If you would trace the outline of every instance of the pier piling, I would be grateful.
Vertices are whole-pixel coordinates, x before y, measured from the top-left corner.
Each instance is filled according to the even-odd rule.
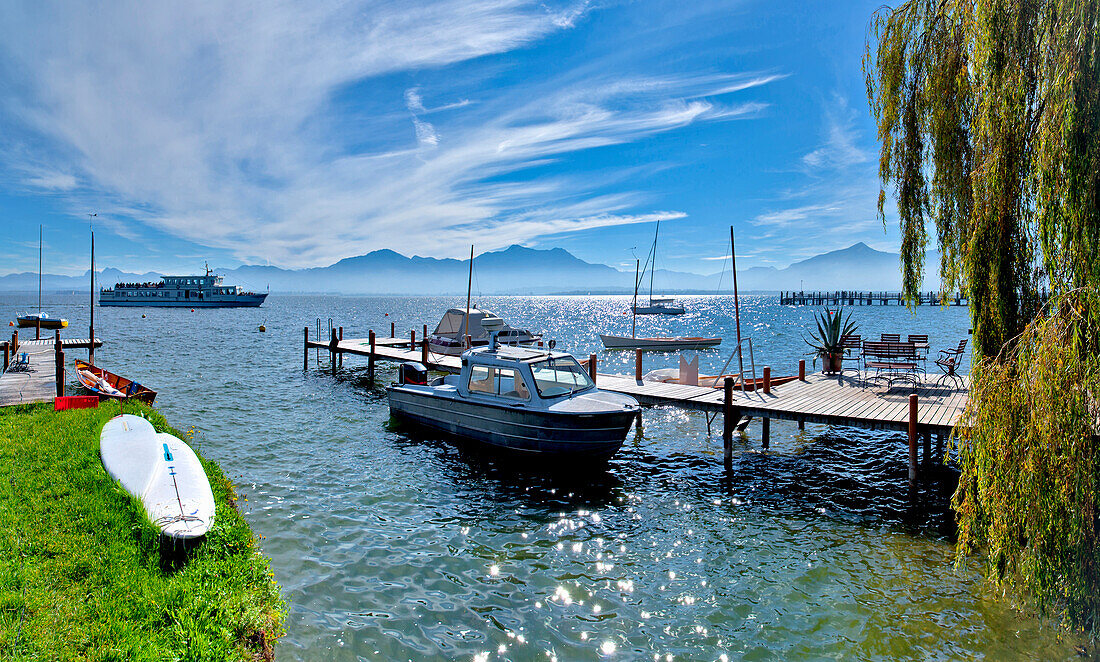
[[[415,330],[410,330],[410,340],[409,349],[415,352],[416,346],[416,335]]]
[[[909,479],[910,483],[914,483],[917,479],[918,472],[917,459],[917,443],[918,395],[914,393],[909,395],[909,415],[908,434],[909,456]]]
[[[59,330],[55,330],[55,367],[56,395],[60,397],[65,395],[65,364],[64,353]]]
[[[338,330],[338,338],[341,343],[344,336],[343,332],[343,328],[341,325]],[[343,353],[341,352],[338,356],[339,367],[342,368],[343,366]]]
[[[372,330],[369,331],[369,337],[370,353],[368,357],[368,380],[373,384],[375,377],[375,364],[376,342],[375,332]]]
[[[723,381],[723,455],[724,463],[728,469],[732,463],[732,440],[734,427],[738,421],[734,421],[733,395],[733,376],[726,376]]]
[[[771,392],[771,369],[768,365],[763,368],[763,393],[768,396]]]
[[[761,433],[762,447],[764,450],[768,450],[770,446],[770,417],[762,417]]]
[[[589,358],[589,365],[588,365],[590,376],[594,384],[596,383],[597,373],[597,354],[591,354]]]
[[[391,338],[395,338],[395,323],[391,321]]]
[[[642,371],[643,353],[643,349],[635,349],[635,377],[636,381],[641,382],[643,373]]]
[[[421,341],[421,363],[426,367],[429,363],[428,356],[429,358],[429,341],[425,336]]]
[[[337,371],[337,350],[338,344],[337,331],[334,327],[331,331],[331,337],[329,345],[330,357],[330,366],[332,375],[336,375]]]
[[[799,360],[799,364],[798,375],[799,381],[805,381],[806,372],[805,369],[805,360]]]
[[[309,356],[309,327],[308,325],[304,327],[303,361],[303,370],[308,372]]]

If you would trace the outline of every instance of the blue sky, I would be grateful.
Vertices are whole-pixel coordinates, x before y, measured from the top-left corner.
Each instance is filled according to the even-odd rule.
[[[661,266],[700,273],[719,272],[728,250],[728,225],[737,227],[739,267],[779,265],[862,241],[882,250],[897,250],[897,230],[875,219],[877,147],[860,68],[866,28],[876,2],[527,2],[508,0],[437,2],[283,2],[259,6],[199,0],[185,3],[93,3],[13,2],[0,5],[0,205],[5,237],[0,247],[0,274],[37,269],[37,226],[44,224],[47,272],[75,274],[86,269],[88,215],[95,211],[98,263],[133,271],[194,272],[206,261],[226,268],[244,263],[299,267],[317,266],[384,247],[411,254],[452,258],[518,243],[537,248],[563,247],[585,260],[627,267],[649,248],[655,219],[662,219]]]

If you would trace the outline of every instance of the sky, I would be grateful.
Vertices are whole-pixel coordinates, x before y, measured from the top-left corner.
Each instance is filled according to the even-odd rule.
[[[729,226],[736,227],[738,268],[779,266],[861,241],[881,250],[897,251],[897,223],[876,218],[878,148],[861,69],[868,20],[882,1],[777,3],[773,1],[567,2],[504,0],[225,3],[195,0],[184,3],[80,3],[35,0],[0,4],[0,274],[37,270],[40,224],[48,273],[79,275],[87,268],[89,226],[95,229],[98,267],[194,274],[208,261],[213,268],[261,263],[290,268],[320,266],[385,247],[410,256],[459,257],[519,244],[535,248],[563,247],[582,259],[627,269],[650,249],[656,220],[661,221],[659,267],[699,273],[720,272],[729,254]]]

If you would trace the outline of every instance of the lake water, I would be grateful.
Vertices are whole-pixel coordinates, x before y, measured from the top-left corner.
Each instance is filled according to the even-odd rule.
[[[383,385],[394,371],[384,362],[374,389],[365,382],[365,360],[349,357],[338,378],[302,368],[302,327],[331,317],[351,337],[365,337],[369,328],[388,334],[391,320],[402,335],[436,321],[455,298],[272,296],[260,310],[96,309],[96,328],[106,342],[96,362],[158,389],[157,405],[178,428],[197,427],[200,451],[219,462],[239,487],[243,507],[290,605],[286,637],[277,645],[280,659],[329,660],[383,659],[598,660],[1074,658],[1077,641],[1021,610],[981,582],[978,560],[958,572],[953,566],[950,471],[932,477],[909,499],[905,435],[894,433],[773,422],[771,451],[760,452],[758,425],[737,441],[732,472],[723,471],[720,423],[709,436],[703,415],[666,408],[645,409],[643,435],[631,431],[621,451],[603,471],[545,475],[499,466],[428,434],[390,425]],[[545,330],[566,351],[600,354],[601,371],[633,373],[633,352],[602,352],[597,332],[630,332],[626,297],[478,297],[480,303],[515,325]],[[780,307],[775,296],[745,296],[741,308],[743,334],[753,338],[757,366],[770,365],[775,375],[793,374],[806,349],[800,335],[812,322],[813,308]],[[861,333],[928,333],[934,353],[968,337],[967,309],[875,307],[852,308]],[[724,347],[701,353],[701,371],[721,369],[735,337],[731,297],[685,297],[690,314],[674,319],[639,318],[639,333],[722,335]],[[87,336],[87,294],[47,295],[46,311],[69,318],[68,338]],[[37,295],[0,295],[0,320],[30,310]],[[645,369],[677,366],[676,355],[648,354]]]

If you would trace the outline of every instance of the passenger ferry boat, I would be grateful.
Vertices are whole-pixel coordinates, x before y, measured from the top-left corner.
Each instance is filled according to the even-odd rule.
[[[161,283],[118,283],[114,287],[100,290],[99,305],[104,306],[133,306],[207,308],[230,307],[259,307],[267,297],[267,293],[243,292],[239,286],[226,286],[222,284],[222,277],[216,275],[207,267],[204,276],[163,276]]]

